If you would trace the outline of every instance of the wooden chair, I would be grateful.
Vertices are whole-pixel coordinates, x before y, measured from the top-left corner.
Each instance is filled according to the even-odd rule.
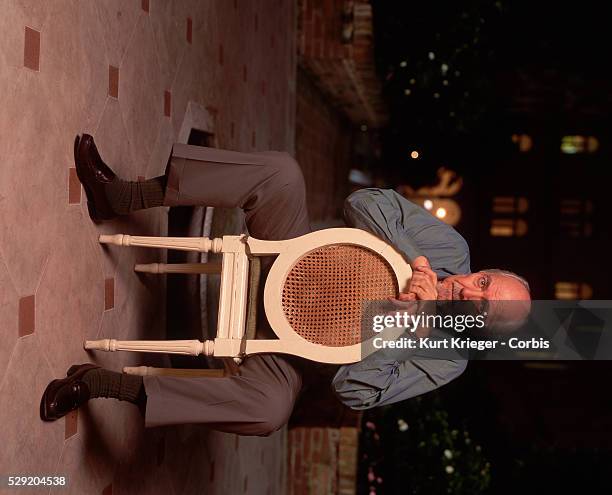
[[[247,355],[259,353],[281,353],[294,355],[315,361],[338,364],[356,362],[375,350],[372,345],[375,333],[363,331],[362,318],[366,318],[365,303],[395,297],[407,286],[412,274],[410,266],[395,248],[364,230],[348,228],[333,228],[313,232],[291,240],[273,241],[260,240],[244,235],[212,239],[201,237],[186,238],[144,237],[120,234],[100,236],[99,241],[106,244],[222,253],[222,264],[135,265],[136,271],[154,273],[221,273],[221,282],[217,331],[215,340],[127,341],[108,339],[85,342],[85,349],[111,351],[129,351],[211,356],[234,359],[238,363]],[[271,268],[264,287],[264,307],[267,318],[278,339],[255,339],[257,296],[259,284],[259,257],[277,255]],[[126,368],[127,372],[142,374],[177,374],[199,370],[171,370]]]

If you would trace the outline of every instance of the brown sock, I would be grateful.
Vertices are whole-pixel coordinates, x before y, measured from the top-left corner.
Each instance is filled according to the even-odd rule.
[[[100,397],[109,398],[115,398],[122,401],[127,401],[137,405],[143,414],[146,403],[146,395],[143,382],[143,378],[141,376],[115,372],[101,368],[96,368],[86,372],[82,377],[82,381],[86,383],[90,392],[90,398],[96,398]]]
[[[114,212],[119,215],[127,214],[134,211],[147,208],[162,206],[164,200],[166,181],[166,175],[143,181],[125,181],[117,177],[111,182],[105,185],[105,190],[107,198]]]

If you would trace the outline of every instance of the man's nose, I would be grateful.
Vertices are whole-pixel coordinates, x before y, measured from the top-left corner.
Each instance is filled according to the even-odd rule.
[[[479,300],[484,299],[484,293],[483,291],[479,289],[469,288],[463,288],[461,291],[461,299],[466,300]]]

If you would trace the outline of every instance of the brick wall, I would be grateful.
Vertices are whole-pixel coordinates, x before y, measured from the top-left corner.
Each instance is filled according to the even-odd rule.
[[[381,127],[387,121],[387,110],[381,96],[381,84],[375,70],[372,18],[372,10],[369,0],[298,0],[298,36],[297,45],[300,65],[312,76],[316,83],[329,97],[337,108],[341,109],[353,123],[358,125],[365,124],[373,128]]]
[[[307,187],[310,222],[320,222],[341,217],[343,200],[348,194],[348,174],[351,158],[352,129],[347,119],[331,105],[328,99],[313,83],[309,76],[302,70],[298,70],[297,83],[296,124],[296,158],[303,170]]]
[[[288,467],[287,478],[288,482],[287,495],[351,495],[356,493],[356,486],[358,443],[359,430],[355,427],[327,428],[315,427],[299,427],[290,429],[288,437]]]
[[[342,32],[344,25],[345,0],[298,0],[298,49],[300,54],[309,58],[349,58],[351,54],[351,45],[343,42]]]

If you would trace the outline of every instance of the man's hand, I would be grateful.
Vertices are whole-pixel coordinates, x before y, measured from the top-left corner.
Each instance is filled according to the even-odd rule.
[[[437,290],[437,275],[433,271],[427,259],[423,256],[419,256],[413,260],[411,265],[413,270],[412,278],[407,293],[401,293],[398,298],[401,301],[428,300],[437,300],[438,295]]]
[[[433,271],[426,257],[420,256],[413,260],[411,264],[413,271],[412,277],[407,293],[400,293],[398,299],[392,299],[397,306],[395,311],[389,314],[393,315],[397,312],[411,314],[416,314],[420,311],[435,312],[435,305],[431,306],[427,303],[418,301],[437,301],[437,275]],[[413,330],[415,337],[422,338],[429,336],[430,329],[426,327],[421,326]],[[428,304],[426,309],[424,304]]]

